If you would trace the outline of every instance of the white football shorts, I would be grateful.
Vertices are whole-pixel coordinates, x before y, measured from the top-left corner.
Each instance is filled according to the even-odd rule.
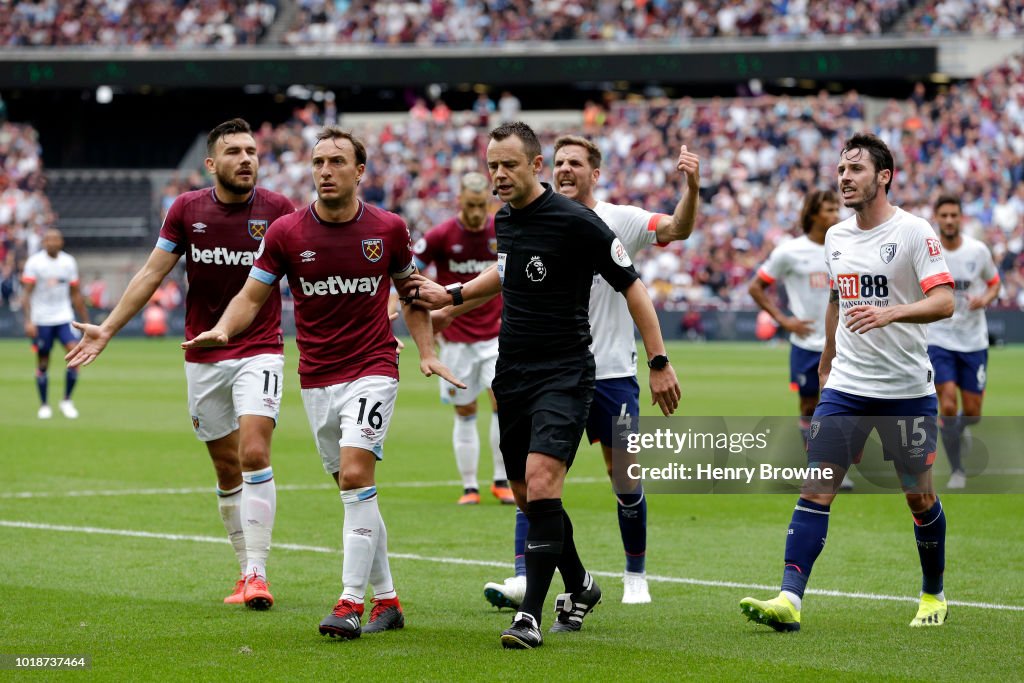
[[[238,417],[242,415],[256,415],[270,417],[276,422],[279,414],[283,385],[284,356],[280,354],[261,354],[252,357],[224,360],[211,363],[185,362],[189,409],[195,434],[202,441],[207,442],[222,438],[238,429]]]
[[[498,354],[498,338],[484,341],[467,343],[441,341],[439,358],[452,372],[454,376],[466,384],[467,389],[459,389],[439,376],[441,402],[446,404],[458,406],[470,404],[486,389],[490,389],[495,373],[495,366]]]
[[[398,390],[398,380],[383,376],[367,376],[345,383],[316,388],[302,389],[301,392],[307,415],[325,471],[332,475],[340,471],[340,448],[345,447],[355,447],[371,451],[379,461],[383,459],[383,444],[393,413]]]

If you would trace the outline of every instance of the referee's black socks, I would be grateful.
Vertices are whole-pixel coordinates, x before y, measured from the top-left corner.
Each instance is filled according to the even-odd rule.
[[[564,512],[560,498],[530,501],[526,513],[529,522],[525,550],[527,584],[526,591],[520,610],[532,615],[540,625],[544,601],[548,592],[555,568],[559,565],[563,553],[565,538]],[[571,524],[569,539],[571,544]]]

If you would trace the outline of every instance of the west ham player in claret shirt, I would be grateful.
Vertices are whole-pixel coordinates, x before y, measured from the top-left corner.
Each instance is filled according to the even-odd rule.
[[[366,150],[360,139],[330,125],[320,132],[312,152],[312,171],[318,197],[310,206],[275,222],[268,231],[246,283],[214,327],[182,345],[186,350],[226,345],[247,329],[282,277],[287,277],[294,295],[301,394],[324,468],[337,481],[345,511],[344,526],[343,590],[332,612],[320,623],[320,633],[345,638],[404,627],[404,616],[395,590],[387,555],[387,532],[379,510],[375,476],[376,461],[383,459],[383,444],[392,416],[398,388],[397,343],[392,333],[388,313],[389,277],[402,295],[411,288],[407,280],[416,271],[407,228],[401,217],[358,200],[355,192],[366,169]],[[431,320],[427,311],[406,308],[405,320],[420,352],[422,373],[440,375],[460,388],[465,388],[434,355]],[[366,627],[360,626],[368,584],[373,586],[373,607]]]
[[[494,474],[491,492],[502,504],[515,504],[507,481],[504,464],[499,445],[498,410],[491,387],[498,353],[498,337],[501,319],[501,299],[500,294],[483,305],[453,319],[440,335],[440,358],[468,387],[461,391],[444,380],[440,380],[441,402],[454,406],[455,418],[452,439],[456,462],[462,479],[463,493],[457,502],[461,505],[479,504],[480,497],[477,479],[480,447],[477,431],[477,396],[486,390],[491,400],[492,410],[489,432]],[[435,281],[444,286],[468,282],[497,261],[497,245],[493,217],[487,212],[491,194],[486,176],[474,172],[465,174],[460,180],[459,213],[429,230],[414,246],[417,267],[422,270],[433,262],[436,269]]]
[[[219,511],[240,565],[241,577],[224,603],[245,604],[254,609],[269,609],[273,603],[265,573],[276,509],[276,492],[270,460],[270,446],[282,395],[283,348],[280,293],[274,291],[254,314],[254,324],[223,348],[193,348],[185,355],[189,410],[195,435],[206,444],[216,472]],[[255,186],[259,164],[256,141],[246,120],[232,119],[215,127],[208,135],[206,167],[214,179],[214,187],[182,194],[174,201],[163,223],[156,246],[107,319],[100,325],[74,324],[84,334],[81,342],[65,356],[70,369],[91,363],[105,348],[112,337],[145,306],[162,281],[184,254],[189,285],[186,297],[186,338],[212,326],[243,285],[269,225],[295,208],[287,197]]]
[[[780,631],[799,631],[802,598],[813,566],[825,543],[831,506],[844,473],[856,462],[871,431],[877,430],[886,459],[892,460],[912,516],[922,575],[920,603],[911,627],[939,626],[946,622],[947,604],[943,589],[946,519],[932,480],[931,466],[937,452],[937,400],[926,345],[926,324],[952,316],[954,305],[952,281],[939,240],[926,221],[889,203],[887,194],[893,178],[894,160],[886,144],[872,134],[857,134],[845,142],[837,168],[839,189],[844,205],[856,212],[826,232],[824,260],[832,288],[825,320],[826,339],[819,370],[822,393],[810,425],[807,448],[808,465],[833,474],[826,482],[807,479],[793,512],[786,541],[783,578],[779,596],[769,600],[743,598],[739,605],[748,619]]]

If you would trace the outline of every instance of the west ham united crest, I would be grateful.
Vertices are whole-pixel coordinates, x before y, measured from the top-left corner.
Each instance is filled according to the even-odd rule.
[[[893,259],[897,250],[897,243],[885,243],[880,248],[880,256],[884,263],[889,264]]]
[[[370,262],[375,263],[380,260],[383,254],[383,240],[380,238],[370,239],[362,240],[362,249],[364,257]]]
[[[248,232],[252,238],[258,241],[262,240],[268,227],[268,220],[264,219],[248,219]]]

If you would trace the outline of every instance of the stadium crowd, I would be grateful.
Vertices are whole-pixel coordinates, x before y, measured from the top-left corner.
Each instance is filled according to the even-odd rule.
[[[1005,282],[997,306],[1024,307],[1024,58],[1017,56],[972,81],[953,86],[929,100],[922,85],[907,100],[876,103],[869,121],[869,101],[854,91],[805,97],[765,95],[731,99],[627,99],[604,106],[589,102],[582,114],[582,131],[597,142],[605,156],[597,197],[670,213],[681,189],[672,164],[680,144],[687,144],[703,157],[701,189],[703,199],[698,229],[686,243],[641,254],[640,269],[659,306],[670,308],[751,308],[745,284],[773,247],[797,229],[797,216],[803,196],[809,189],[834,186],[835,151],[852,131],[869,129],[878,133],[897,155],[893,202],[929,219],[933,199],[944,190],[963,196],[966,230],[989,244]],[[504,117],[483,94],[472,110],[452,112],[440,99],[431,106],[420,100],[397,121],[355,128],[368,145],[369,163],[361,190],[364,199],[402,214],[417,235],[452,215],[457,179],[467,171],[482,171],[487,127]],[[38,142],[31,128],[6,123],[0,146],[5,171],[0,180],[0,222],[8,283],[21,255],[29,251],[42,225],[52,221],[39,172]],[[303,204],[312,198],[307,155],[319,126],[339,119],[333,100],[322,106],[308,102],[285,125],[262,124],[256,133],[261,155],[260,184]],[[164,191],[165,208],[179,192],[209,184],[197,171],[172,183]],[[580,128],[550,127],[539,130],[549,163],[554,138]]]
[[[0,299],[5,306],[10,304],[19,288],[18,279],[25,261],[30,254],[39,250],[44,229],[53,225],[56,220],[45,192],[45,178],[42,171],[40,142],[36,131],[30,125],[11,123],[0,118]]]
[[[632,203],[670,214],[681,189],[672,169],[675,149],[685,143],[702,155],[702,212],[698,230],[685,244],[646,253],[641,270],[661,306],[750,307],[745,284],[776,243],[794,233],[802,198],[809,189],[834,186],[835,153],[847,135],[866,128],[876,131],[895,150],[899,180],[893,191],[894,200],[912,212],[930,218],[934,198],[944,190],[963,196],[967,230],[989,244],[1006,282],[998,305],[1024,306],[1024,63],[1019,57],[967,84],[953,86],[933,99],[926,99],[922,88],[906,101],[888,101],[870,122],[866,120],[867,101],[855,92],[802,98],[779,96],[705,100],[644,100],[615,102],[606,110],[590,103],[583,127],[606,155],[597,196],[615,203]],[[366,200],[402,214],[417,234],[451,216],[458,176],[470,170],[485,171],[482,163],[488,118],[475,111],[451,112],[440,100],[432,109],[419,101],[401,122],[359,127],[354,131],[367,141],[371,159],[361,192]],[[256,134],[261,148],[261,184],[303,203],[311,199],[306,153],[320,125],[335,121],[336,113],[311,103],[278,128],[265,123]],[[540,130],[548,161],[555,137],[579,130],[551,127]]]
[[[1007,35],[1024,30],[1024,3],[1019,0],[834,0],[828,3],[805,0],[658,0],[571,2],[567,0],[490,0],[478,3],[461,0],[385,0],[377,3],[345,0],[298,0],[298,10],[282,38],[286,44],[448,45],[472,43],[493,44],[520,41],[641,41],[728,37],[763,37],[777,39],[893,33],[942,35],[949,34]],[[209,46],[251,45],[265,40],[272,23],[280,19],[277,0],[33,0],[21,2],[0,2],[0,46],[69,46],[189,48]]]
[[[0,2],[0,47],[62,47],[66,46],[115,47],[152,47],[184,49],[213,46],[222,48],[255,44],[273,23],[277,14],[277,0],[88,0],[32,0],[23,2]]]

